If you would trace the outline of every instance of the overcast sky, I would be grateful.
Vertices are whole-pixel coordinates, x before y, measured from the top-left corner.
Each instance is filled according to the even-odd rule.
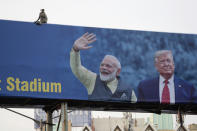
[[[148,31],[171,32],[182,33],[197,34],[197,25],[196,27],[197,19],[196,15],[197,11],[197,0],[0,0],[0,19],[23,21],[33,22],[37,19],[40,9],[44,8],[48,16],[48,23],[54,24],[71,25],[94,27],[116,28],[120,29],[143,30]],[[27,119],[10,112],[0,108],[0,122],[1,124],[0,129],[4,131],[20,130],[21,131],[33,131],[33,124],[32,120]],[[33,109],[16,109],[19,111],[33,117]],[[187,116],[186,123],[193,123],[197,121],[197,116]],[[120,116],[122,113],[113,113],[114,116]],[[106,113],[102,113],[102,116],[107,116]],[[93,115],[98,116],[98,112]],[[145,114],[141,114],[137,116],[141,116]]]

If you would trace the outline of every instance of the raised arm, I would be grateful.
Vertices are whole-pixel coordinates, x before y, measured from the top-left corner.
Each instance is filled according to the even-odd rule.
[[[85,33],[84,35],[79,38],[75,41],[72,49],[70,55],[70,66],[73,73],[87,89],[88,90],[88,94],[91,94],[94,88],[96,77],[96,73],[92,72],[81,65],[80,54],[79,50],[85,50],[90,48],[93,47],[88,45],[95,41],[96,41],[96,36],[93,34]]]

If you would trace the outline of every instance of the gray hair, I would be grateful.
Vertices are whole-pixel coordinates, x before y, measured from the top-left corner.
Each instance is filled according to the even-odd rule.
[[[105,55],[104,60],[107,56],[108,57],[114,60],[115,64],[116,64],[117,68],[121,69],[121,65],[120,62],[115,56],[111,55]]]
[[[160,51],[156,51],[154,59],[155,63],[158,61],[158,57],[159,57],[163,54],[167,53],[170,54],[172,59],[173,59],[172,51],[170,50],[158,50]]]

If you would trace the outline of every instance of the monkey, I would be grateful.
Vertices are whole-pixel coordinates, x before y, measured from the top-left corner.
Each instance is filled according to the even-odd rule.
[[[44,9],[41,9],[41,11],[38,18],[34,23],[38,25],[40,25],[44,23],[47,23],[48,18],[47,17],[46,12],[45,14]]]

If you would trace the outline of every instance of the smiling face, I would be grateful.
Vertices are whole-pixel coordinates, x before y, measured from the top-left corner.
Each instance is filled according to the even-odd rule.
[[[166,79],[168,79],[172,76],[174,72],[174,67],[175,69],[174,64],[173,57],[171,51],[162,51],[158,53],[155,57],[155,66],[160,74],[161,75]]]
[[[100,77],[102,81],[104,81],[108,82],[113,80],[119,75],[120,71],[120,67],[118,67],[118,65],[117,60],[110,56],[106,56],[101,63],[100,68]]]

